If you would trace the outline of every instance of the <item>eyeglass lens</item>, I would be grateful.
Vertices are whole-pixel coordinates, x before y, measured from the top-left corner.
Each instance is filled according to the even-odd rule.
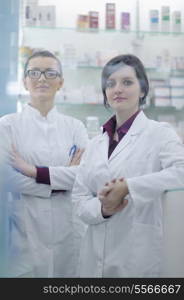
[[[57,71],[53,70],[47,70],[43,71],[37,70],[28,70],[27,73],[30,78],[35,79],[39,79],[41,76],[41,74],[44,74],[45,78],[49,79],[53,79],[57,77],[60,74]]]

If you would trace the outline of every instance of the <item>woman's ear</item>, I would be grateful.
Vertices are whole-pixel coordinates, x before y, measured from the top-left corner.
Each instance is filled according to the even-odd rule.
[[[62,87],[64,83],[64,79],[62,78],[61,77],[58,88],[59,91]]]
[[[140,96],[140,98],[143,98],[145,96],[145,92],[141,91]]]

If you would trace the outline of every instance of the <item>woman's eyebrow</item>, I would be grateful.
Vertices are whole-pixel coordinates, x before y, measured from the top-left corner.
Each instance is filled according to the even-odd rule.
[[[52,68],[46,68],[32,67],[30,65],[30,69],[33,70],[52,70],[56,71],[56,69]]]
[[[33,67],[29,66],[29,69],[34,70],[39,70],[41,69],[37,67]]]
[[[135,77],[127,76],[122,76],[121,79],[129,79],[133,80],[134,78]],[[109,78],[106,80],[115,80],[115,78],[111,77],[113,78]]]

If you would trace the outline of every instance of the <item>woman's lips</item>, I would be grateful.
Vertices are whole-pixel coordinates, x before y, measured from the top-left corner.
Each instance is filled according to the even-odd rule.
[[[48,86],[37,86],[37,88],[48,88]]]
[[[48,89],[48,86],[40,86],[36,87],[37,90],[41,90],[44,91]]]
[[[127,98],[123,97],[118,97],[114,98],[114,101],[118,102],[122,102],[127,100]]]

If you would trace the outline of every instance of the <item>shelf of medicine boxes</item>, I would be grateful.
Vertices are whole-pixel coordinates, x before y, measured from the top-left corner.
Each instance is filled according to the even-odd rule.
[[[93,28],[86,28],[62,27],[58,27],[40,26],[23,26],[23,29],[33,29],[38,30],[36,29],[53,30],[68,30],[84,33],[98,33],[102,32],[113,33],[118,32],[127,34],[130,33],[136,34],[137,36],[140,35],[140,36],[145,34],[146,35],[174,35],[178,36],[180,35],[184,35],[184,32],[176,32],[170,31],[166,32],[160,31],[139,30],[129,30],[115,29],[111,29]]]
[[[138,31],[132,30],[128,31],[104,29],[82,29],[63,27],[30,26],[23,26],[22,29],[22,47],[27,46],[33,48],[47,48],[62,53],[65,46],[71,45],[76,52],[77,55],[83,52],[89,53],[89,54],[101,51],[102,53],[104,52],[105,56],[115,55],[118,53],[126,53],[130,52],[132,47],[140,46],[141,45],[145,48],[149,47],[155,47],[155,45],[159,45],[160,48],[163,43],[163,36],[165,42],[164,47],[169,47],[171,37],[175,38],[173,42],[178,42],[178,48],[183,45],[184,32],[179,33],[175,32],[160,32],[142,31]],[[157,51],[158,54],[158,47],[156,47]]]
[[[118,54],[132,52],[134,47],[141,46],[143,50],[151,47],[153,53],[150,58],[145,52],[148,61],[153,60],[152,65],[158,54],[158,47],[154,47],[158,44],[161,52],[164,48],[169,48],[171,44],[171,36],[173,39],[173,45],[177,43],[177,47],[179,50],[183,46],[184,40],[184,32],[179,33],[175,32],[163,32],[141,31],[130,31],[98,29],[82,29],[63,27],[30,26],[24,26],[22,29],[22,47],[39,48],[51,49],[53,51],[57,52],[61,57],[63,63],[70,63],[81,69],[89,68],[92,69],[100,69],[109,58]],[[162,71],[155,72],[157,70],[153,68],[147,68],[148,72],[154,76],[154,73],[157,78],[164,78],[168,76],[168,72]],[[163,37],[164,39],[164,46],[163,43]]]
[[[184,107],[184,70],[171,70],[168,72],[168,76],[161,76],[160,80],[159,78],[158,80],[158,74],[154,79],[153,75],[150,79],[150,82],[152,98],[151,104],[153,104],[157,107],[158,105],[159,111],[159,115],[162,108],[163,110],[162,106],[166,106],[164,108],[165,112],[169,106],[173,107],[173,113],[177,119],[177,121],[183,120],[184,119],[180,111],[183,111]],[[168,112],[169,116],[170,112]]]

